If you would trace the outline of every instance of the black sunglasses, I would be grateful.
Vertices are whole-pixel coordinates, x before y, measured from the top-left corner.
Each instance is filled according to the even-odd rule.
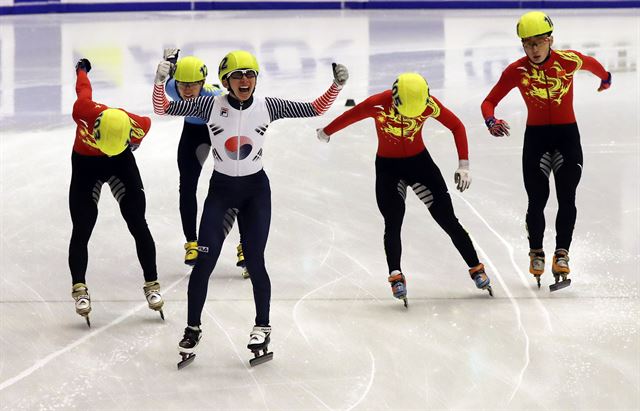
[[[242,79],[243,75],[249,79],[256,78],[258,74],[255,70],[251,69],[243,69],[241,70],[236,70],[228,74],[228,77],[233,79],[238,80]]]

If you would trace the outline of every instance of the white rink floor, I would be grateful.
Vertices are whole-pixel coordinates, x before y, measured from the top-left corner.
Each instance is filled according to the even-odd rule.
[[[548,273],[539,291],[529,273],[524,218],[526,203],[520,164],[525,107],[515,89],[499,107],[498,114],[511,123],[512,137],[494,140],[486,131],[478,107],[504,67],[522,54],[514,31],[519,11],[373,11],[158,13],[22,16],[0,18],[1,221],[0,288],[0,410],[480,410],[640,410],[639,262],[640,196],[638,51],[640,43],[639,10],[552,10],[557,48],[572,48],[595,55],[613,74],[613,88],[597,94],[598,79],[583,72],[575,80],[575,107],[586,161],[578,196],[578,220],[571,252],[573,286],[550,295]],[[213,73],[226,51],[242,47],[255,52],[263,67],[257,93],[311,101],[329,86],[332,60],[346,63],[352,76],[338,103],[321,119],[279,121],[270,126],[264,159],[273,190],[273,217],[266,258],[272,281],[273,361],[251,370],[246,345],[254,314],[250,285],[234,265],[237,230],[229,237],[213,276],[203,318],[204,335],[195,363],[178,373],[176,346],[185,325],[188,270],[181,262],[183,240],[179,223],[176,154],[181,121],[151,115],[152,78],[163,48],[172,45],[204,58]],[[334,136],[329,146],[316,141],[314,130],[343,111],[345,98],[361,99],[389,87],[398,73],[418,69],[431,83],[432,92],[461,118],[468,130],[473,180],[470,190],[460,195],[452,189],[457,157],[450,133],[433,120],[425,128],[425,141],[449,184],[458,217],[470,233],[492,279],[495,298],[476,290],[452,244],[417,199],[410,195],[403,233],[403,267],[408,277],[409,310],[390,296],[382,243],[383,224],[375,203],[373,163],[376,145],[371,121],[364,121]],[[88,282],[93,300],[92,329],[74,312],[66,257],[71,228],[67,204],[73,124],[69,113],[75,97],[73,64],[80,56],[91,58],[95,100],[153,117],[153,128],[136,155],[147,193],[147,218],[157,246],[159,275],[164,289],[166,322],[147,309],[141,289],[143,281],[132,240],[106,187],[90,248]],[[545,248],[551,254],[556,203],[553,195],[548,204]],[[199,190],[204,197],[212,164],[209,159]]]

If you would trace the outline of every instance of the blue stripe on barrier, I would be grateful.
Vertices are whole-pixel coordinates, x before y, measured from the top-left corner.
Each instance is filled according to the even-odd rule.
[[[640,0],[615,0],[611,1],[601,0],[565,0],[479,1],[473,0],[467,1],[461,0],[445,1],[397,1],[391,2],[375,1],[361,2],[357,1],[305,2],[264,2],[256,1],[234,2],[201,1],[193,2],[146,2],[114,3],[63,3],[58,0],[15,0],[14,6],[0,6],[0,15],[51,13],[152,11],[227,10],[273,10],[296,9],[300,10],[321,9],[421,9],[496,9],[545,8],[549,9],[558,8],[640,8]]]

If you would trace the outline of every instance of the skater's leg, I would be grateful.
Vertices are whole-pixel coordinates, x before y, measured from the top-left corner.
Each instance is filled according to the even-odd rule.
[[[228,233],[227,222],[230,213],[234,213],[232,206],[234,202],[233,193],[228,190],[224,183],[219,181],[221,175],[215,172],[211,180],[207,197],[204,204],[199,230],[199,253],[198,258],[190,276],[188,287],[188,325],[193,327],[201,325],[201,315],[207,295],[209,279],[216,265],[224,239]]]
[[[399,178],[393,171],[396,160],[388,161],[390,159],[376,158],[376,198],[378,207],[384,219],[384,236],[383,241],[389,273],[396,271],[401,272],[401,256],[402,252],[401,235],[401,231],[403,220],[405,213],[405,203],[407,183]]]
[[[269,326],[269,319],[271,288],[271,283],[265,265],[264,252],[266,245],[270,226],[271,212],[271,193],[268,179],[264,173],[260,171],[259,175],[252,176],[247,191],[251,193],[251,197],[247,199],[240,212],[243,223],[240,227],[243,240],[243,251],[246,258],[245,261],[247,268],[251,274],[250,278],[252,283],[256,313],[255,326]]]
[[[549,177],[551,170],[551,153],[547,151],[545,133],[549,131],[547,127],[527,127],[525,133],[525,137],[523,149],[522,166],[524,183],[528,198],[528,205],[526,217],[526,224],[528,235],[530,249],[535,250],[543,248],[543,239],[545,227],[544,209],[546,205],[549,195]]]
[[[478,266],[479,262],[478,257],[472,242],[467,232],[459,222],[455,214],[450,196],[447,190],[446,184],[439,169],[426,150],[420,157],[412,159],[412,174],[415,176],[412,182],[412,187],[415,193],[427,207],[429,212],[437,223],[447,234],[462,257],[469,268]]]
[[[86,283],[85,277],[88,261],[88,243],[97,219],[98,211],[98,203],[103,182],[99,180],[96,170],[101,159],[87,158],[74,153],[72,157],[72,175],[69,192],[69,206],[72,223],[72,232],[69,247],[68,261],[72,278],[72,284]]]
[[[108,181],[113,195],[119,204],[120,210],[130,232],[134,238],[138,257],[143,270],[145,282],[152,282],[157,281],[156,252],[155,244],[145,219],[146,201],[144,190],[140,174],[133,155],[128,149],[121,154],[111,159],[115,163],[113,176]]]
[[[198,181],[204,163],[210,151],[210,144],[208,132],[206,125],[196,125],[185,123],[178,147],[177,158],[179,173],[179,205],[182,227],[186,242],[193,242],[197,241],[196,225],[197,217],[197,197],[196,193],[197,189]]]
[[[558,207],[558,211],[556,219],[556,250],[560,249],[569,250],[571,243],[577,214],[576,203],[575,205],[577,187],[581,178],[583,163],[583,157],[578,130],[575,124],[563,126],[558,126],[559,136],[562,140],[556,153],[558,167],[554,169],[554,174]]]

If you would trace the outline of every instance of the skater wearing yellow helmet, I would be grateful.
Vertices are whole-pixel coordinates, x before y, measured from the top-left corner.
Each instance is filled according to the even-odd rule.
[[[348,78],[347,68],[339,64],[333,65],[333,81],[325,93],[312,102],[299,102],[269,97],[261,97],[254,94],[261,69],[255,56],[247,51],[238,50],[227,53],[218,66],[218,77],[229,94],[222,96],[202,96],[192,100],[171,102],[166,99],[164,85],[171,68],[169,62],[163,61],[158,65],[153,95],[154,112],[163,115],[195,116],[207,122],[210,131],[211,145],[214,158],[214,169],[199,229],[198,247],[199,255],[190,277],[188,288],[188,317],[184,337],[178,345],[182,358],[179,368],[193,360],[193,351],[201,337],[200,323],[208,287],[208,280],[216,265],[223,242],[230,229],[231,215],[240,214],[243,220],[240,229],[247,266],[251,275],[256,313],[255,324],[251,332],[248,347],[256,356],[251,365],[271,359],[271,353],[266,353],[271,331],[269,320],[271,285],[265,266],[264,252],[269,231],[271,215],[271,192],[268,178],[262,166],[263,146],[270,123],[283,118],[298,118],[320,116],[331,106]]]
[[[401,231],[405,210],[406,187],[410,187],[426,206],[431,215],[449,236],[469,268],[469,273],[478,289],[487,289],[492,296],[490,280],[479,260],[469,235],[456,218],[446,184],[439,169],[429,154],[422,137],[422,128],[427,119],[433,118],[444,125],[453,133],[459,160],[459,167],[454,174],[454,181],[461,192],[467,189],[471,182],[466,131],[461,121],[435,97],[431,95],[426,81],[419,73],[403,73],[397,77],[391,89],[371,96],[338,117],[322,129],[317,130],[319,140],[328,142],[331,135],[356,122],[368,118],[374,118],[378,141],[376,161],[376,199],[385,224],[384,245],[389,272],[389,279],[394,297],[402,299],[407,307],[406,279],[401,268]]]
[[[208,128],[205,121],[195,116],[187,116],[184,120],[183,128],[178,146],[177,158],[179,173],[179,207],[183,232],[186,241],[184,246],[185,252],[184,262],[188,265],[194,266],[198,255],[197,231],[196,226],[198,205],[196,195],[198,182],[204,163],[209,155],[211,147]],[[217,84],[207,84],[208,69],[203,60],[194,56],[185,56],[178,59],[180,50],[176,48],[166,48],[163,54],[163,59],[173,64],[172,74],[165,85],[165,90],[168,96],[174,101],[190,100],[202,96],[220,96],[224,94]],[[244,264],[244,259],[241,245],[238,245],[238,266],[243,267],[243,277],[248,278],[248,272]]]
[[[543,236],[545,228],[544,209],[549,196],[549,176],[554,174],[558,207],[556,219],[556,244],[551,268],[556,282],[551,287],[551,291],[568,286],[571,280],[567,279],[569,272],[569,251],[577,213],[575,203],[576,190],[582,174],[583,158],[580,137],[573,108],[573,82],[575,74],[580,70],[588,70],[600,79],[598,91],[607,90],[611,84],[611,76],[596,59],[573,50],[552,50],[554,25],[549,16],[539,10],[523,14],[516,25],[516,33],[521,40],[525,56],[509,65],[481,105],[482,114],[489,131],[494,137],[509,136],[509,127],[506,121],[494,117],[496,106],[513,88],[518,88],[525,102],[528,113],[527,117],[522,158],[524,183],[528,198],[526,220],[529,242],[530,272],[536,278],[538,286],[545,267],[545,256],[543,248]]]
[[[88,325],[91,302],[85,277],[88,261],[88,243],[97,219],[100,195],[103,183],[108,183],[136,244],[136,249],[145,280],[143,290],[150,308],[162,313],[163,302],[157,277],[155,245],[145,218],[146,199],[140,174],[132,151],[138,147],[151,126],[151,119],[92,101],[92,87],[88,77],[91,65],[88,59],[80,59],[76,65],[76,87],[77,99],[73,107],[73,118],[77,125],[72,155],[72,174],[69,192],[69,206],[73,226],[69,249],[69,264],[73,283],[72,292],[77,313],[85,317]]]

